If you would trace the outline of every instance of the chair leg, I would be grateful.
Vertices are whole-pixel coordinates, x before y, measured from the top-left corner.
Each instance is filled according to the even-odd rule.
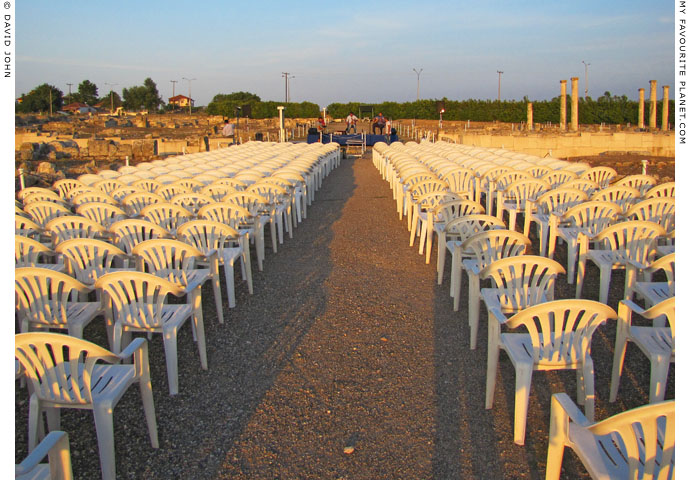
[[[516,372],[515,401],[514,432],[514,443],[520,445],[524,445],[530,389],[531,388],[532,364],[520,364],[515,366]]]
[[[104,480],[116,480],[115,456],[113,418],[113,406],[109,403],[101,403],[99,404],[94,404],[93,409],[94,419],[96,427],[98,445],[102,476]]]
[[[468,312],[470,331],[470,346],[471,350],[476,349],[478,324],[479,322],[480,298],[479,277],[475,274],[470,275],[468,270],[469,281],[468,302]]]
[[[169,388],[170,395],[176,395],[179,391],[178,371],[177,364],[178,360],[177,347],[177,328],[168,330],[163,333],[164,348],[166,360],[166,365]]]
[[[650,390],[649,399],[649,403],[656,403],[661,402],[664,400],[670,360],[670,355],[658,355],[653,356],[651,360]]]

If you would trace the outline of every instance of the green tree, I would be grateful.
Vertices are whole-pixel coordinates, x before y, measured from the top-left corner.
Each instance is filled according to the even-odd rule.
[[[58,112],[63,107],[63,92],[51,85],[45,83],[36,87],[28,94],[21,95],[21,103],[17,102],[16,111],[20,113],[49,112],[51,109],[51,99],[52,101],[52,112]]]
[[[129,88],[124,88],[122,96],[124,107],[130,110],[139,110],[144,109],[156,111],[163,102],[163,101],[158,92],[156,84],[150,78],[146,78],[143,86],[136,86]]]
[[[94,105],[98,100],[98,87],[93,83],[88,80],[84,80],[79,84],[78,88],[77,93],[73,95],[73,100],[71,101],[76,101],[88,104],[89,105]]]

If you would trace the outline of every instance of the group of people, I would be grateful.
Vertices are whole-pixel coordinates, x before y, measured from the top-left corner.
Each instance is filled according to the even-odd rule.
[[[388,121],[380,111],[379,114],[373,119],[372,128],[372,133],[375,134],[377,129],[379,130],[379,134],[383,135],[386,129]],[[346,128],[345,132],[346,134],[350,133],[351,128],[355,134],[357,131],[356,126],[359,119],[355,116],[353,112],[350,112],[346,119]]]

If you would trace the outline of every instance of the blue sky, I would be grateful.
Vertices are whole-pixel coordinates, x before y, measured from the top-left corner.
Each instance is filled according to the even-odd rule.
[[[66,2],[35,0],[16,3],[16,94],[26,93],[45,81],[68,93],[67,83],[73,83],[73,91],[84,78],[96,83],[102,96],[112,88],[116,90],[140,84],[149,76],[156,82],[162,98],[172,96],[172,80],[177,80],[176,93],[188,94],[189,84],[183,77],[191,78],[192,96],[200,106],[208,103],[215,94],[249,90],[265,100],[283,100],[286,92],[282,72],[291,72],[290,91],[291,101],[312,101],[322,106],[335,102],[413,101],[416,97],[417,77],[412,68],[423,69],[420,78],[421,98],[497,98],[499,69],[503,71],[500,96],[504,99],[549,99],[559,95],[559,80],[580,77],[580,95],[585,94],[585,60],[589,65],[589,94],[596,98],[606,91],[636,99],[638,87],[648,89],[651,78],[674,89],[673,64],[674,1],[586,1],[400,2],[353,1],[331,2],[283,2],[172,1]]]

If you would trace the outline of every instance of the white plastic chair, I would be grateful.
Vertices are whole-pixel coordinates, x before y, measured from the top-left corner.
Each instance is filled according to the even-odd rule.
[[[183,286],[152,274],[140,272],[117,272],[100,277],[95,286],[102,292],[103,307],[114,326],[112,340],[114,352],[119,351],[123,340],[127,340],[131,332],[161,333],[164,345],[169,391],[170,395],[176,395],[179,391],[177,339],[178,332],[188,319],[192,318],[194,335],[197,343],[202,369],[208,370],[204,329],[201,311],[201,295],[195,288],[190,302],[181,304],[165,304],[167,294],[182,296],[188,292]]]
[[[610,396],[609,401],[614,402],[617,396],[628,341],[635,343],[650,361],[651,365],[649,403],[657,403],[663,401],[665,395],[668,372],[670,363],[675,361],[675,297],[671,297],[645,311],[631,301],[624,300],[619,303],[614,360],[612,372]],[[653,326],[645,326],[633,325],[632,320],[633,312],[648,320],[653,320]]]
[[[50,430],[60,430],[60,408],[89,409],[93,411],[97,434],[102,476],[103,480],[115,480],[116,476],[113,428],[113,414],[115,406],[132,384],[138,382],[152,447],[158,448],[158,436],[150,377],[147,341],[142,338],[135,339],[120,354],[116,354],[90,342],[66,335],[51,333],[26,333],[15,335],[15,358],[20,362],[25,377],[32,385],[32,393],[29,404],[29,450],[33,451],[36,446],[42,412],[46,411]],[[121,363],[131,358],[135,361],[132,365]]]
[[[665,232],[661,226],[655,223],[643,221],[626,221],[609,226],[591,238],[584,233],[580,233],[578,237],[579,250],[578,269],[576,284],[576,298],[581,298],[584,281],[586,264],[588,260],[596,264],[600,271],[600,279],[599,302],[607,304],[612,269],[625,269],[629,271],[628,264],[632,264],[641,269],[649,267],[652,263],[657,241]],[[627,274],[625,284],[626,290],[630,291],[632,275]],[[590,248],[590,242],[596,246],[602,246],[599,248]]]
[[[488,358],[487,365],[486,408],[491,409],[493,404],[497,370],[500,349],[505,350],[516,371],[515,400],[514,443],[524,445],[532,370],[558,370],[569,369],[577,371],[577,391],[578,403],[585,404],[586,417],[593,421],[595,400],[593,361],[590,354],[592,336],[597,327],[608,320],[617,318],[616,312],[608,306],[594,301],[568,299],[543,303],[526,308],[507,319],[500,309],[492,308],[490,317]],[[515,333],[501,332],[502,325],[511,330],[523,326],[527,329],[527,333]]]
[[[63,273],[48,269],[32,267],[15,268],[15,290],[16,306],[20,328],[20,332],[25,333],[33,329],[66,329],[69,335],[79,338],[83,338],[83,329],[98,316],[102,314],[100,302],[84,302],[70,301],[71,296],[78,293],[84,296],[94,289],[84,284],[76,279]]]
[[[572,448],[593,479],[675,479],[675,400],[651,405],[646,405],[626,411],[595,423],[585,417],[570,398],[564,393],[552,394],[549,442],[545,480],[559,480],[561,471],[563,454],[566,446]]]
[[[29,455],[19,464],[15,466],[15,480],[73,480],[73,475],[70,454],[69,441],[69,437],[67,433],[63,431],[54,431],[49,433]],[[49,464],[41,464],[40,461],[48,456]]]

